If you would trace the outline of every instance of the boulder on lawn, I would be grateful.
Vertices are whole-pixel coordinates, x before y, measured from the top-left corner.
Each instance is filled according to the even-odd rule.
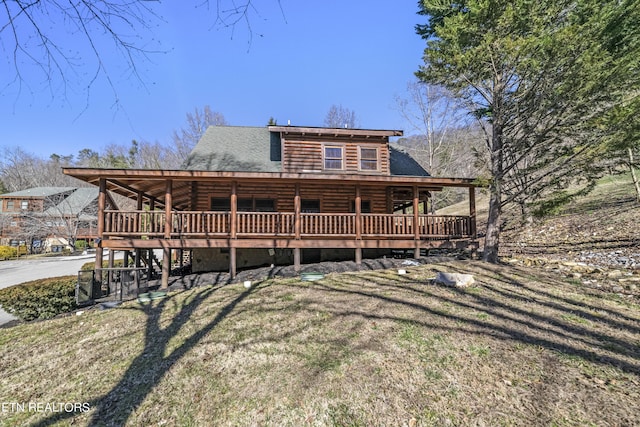
[[[438,284],[442,284],[447,286],[464,287],[472,286],[475,282],[473,275],[469,274],[452,273],[438,272],[434,281]]]

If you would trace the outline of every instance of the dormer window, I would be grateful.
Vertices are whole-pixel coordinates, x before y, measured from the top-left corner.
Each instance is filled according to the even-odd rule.
[[[343,168],[344,149],[340,146],[324,146],[324,170],[342,170]]]
[[[360,171],[378,171],[378,148],[366,148],[360,147]]]

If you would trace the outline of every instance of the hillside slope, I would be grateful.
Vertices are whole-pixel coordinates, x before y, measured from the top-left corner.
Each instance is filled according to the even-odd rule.
[[[586,263],[602,267],[640,269],[640,205],[636,202],[630,177],[624,176],[602,178],[593,192],[570,203],[558,214],[524,225],[516,218],[512,217],[504,232],[502,252],[506,255],[542,255],[552,258]]]
[[[559,213],[523,222],[516,210],[507,208],[504,212],[505,225],[501,235],[500,256],[505,257],[539,257],[558,260],[588,263],[598,267],[640,269],[640,206],[636,201],[632,182],[629,175],[603,177],[592,192],[586,196],[578,198],[561,209]],[[478,231],[483,234],[486,224],[489,200],[487,193],[479,190],[477,197]],[[438,214],[468,214],[468,202],[465,201],[439,210]]]
[[[399,276],[396,269],[329,275],[317,282],[303,282],[297,279],[266,280],[248,289],[241,285],[197,287],[145,305],[133,302],[111,310],[90,310],[82,314],[0,330],[0,396],[10,405],[0,413],[0,425],[170,425],[361,426],[520,425],[525,426],[640,425],[637,403],[640,398],[640,310],[636,300],[587,288],[543,268],[485,264],[478,261],[453,261],[438,264],[407,267],[407,274]],[[433,283],[437,271],[473,273],[476,285],[462,290]]]

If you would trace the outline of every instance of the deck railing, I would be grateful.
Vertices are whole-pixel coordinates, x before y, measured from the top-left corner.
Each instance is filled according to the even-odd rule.
[[[161,211],[134,211],[106,210],[104,216],[104,235],[132,236],[135,235],[160,236],[164,234],[165,222],[165,213]]]
[[[312,213],[301,213],[301,235],[312,236],[344,236],[355,235],[356,231],[355,226],[355,214]]]
[[[225,236],[230,233],[230,214],[227,212],[212,212],[190,211],[172,212],[173,226],[171,233],[172,235],[191,236]]]
[[[390,237],[395,236],[407,236],[414,235],[413,223],[414,219],[413,215],[376,214],[362,214],[362,223],[363,221],[362,232],[362,236]]]
[[[239,212],[237,218],[237,234],[242,235],[260,235],[283,236],[289,236],[294,234],[294,225],[295,217],[294,213],[282,212],[269,213],[263,212]]]
[[[382,214],[361,214],[359,234],[357,216],[353,213],[301,213],[297,231],[295,214],[291,212],[237,212],[235,224],[236,238],[251,237],[297,237],[301,238],[314,237],[337,238],[341,237],[382,238],[410,238],[416,235],[414,215]],[[161,237],[165,235],[166,220],[164,211],[129,211],[105,210],[104,237]],[[232,220],[230,212],[172,211],[170,234],[172,238],[185,237],[231,237]],[[418,215],[418,234],[420,238],[442,239],[471,237],[472,219],[468,216],[456,216]]]

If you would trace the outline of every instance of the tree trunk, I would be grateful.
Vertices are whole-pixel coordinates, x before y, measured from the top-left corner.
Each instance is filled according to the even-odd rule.
[[[491,153],[491,165],[492,183],[490,187],[490,199],[489,210],[483,255],[484,262],[498,263],[499,239],[501,224],[502,196],[501,191],[504,172],[503,137],[502,108],[502,88],[503,90],[501,75],[499,74],[494,77],[494,88],[492,108],[493,118],[492,124]]]
[[[487,262],[494,263],[498,263],[499,237],[500,233],[501,211],[501,204],[500,183],[495,183],[491,185],[490,195],[490,199],[488,217],[483,256],[483,260]]]
[[[628,150],[629,160],[629,166],[631,173],[636,192],[637,201],[640,202],[640,181],[639,181],[635,171],[634,162],[633,152],[631,148],[629,146]]]

